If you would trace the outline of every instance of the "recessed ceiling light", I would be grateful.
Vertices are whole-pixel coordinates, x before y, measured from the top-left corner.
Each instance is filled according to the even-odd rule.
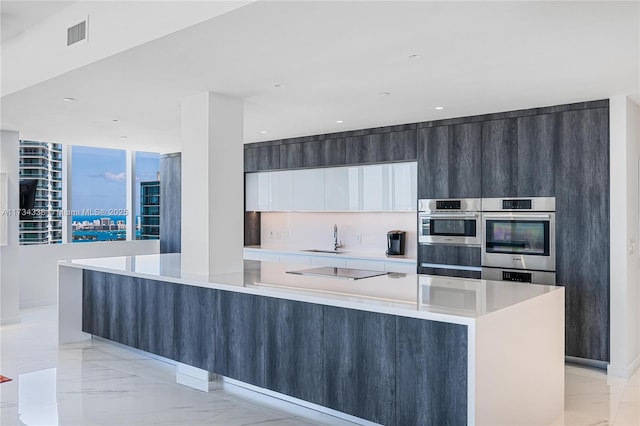
[[[115,122],[113,123],[120,121],[117,119],[113,119],[112,122]]]
[[[392,93],[388,92],[380,92],[379,95],[382,96],[388,96]]]
[[[277,83],[279,84],[274,84],[273,88],[274,87],[276,88],[280,88],[284,87],[284,84]]]
[[[62,99],[65,100],[63,101],[70,102],[75,101],[75,98],[70,97],[66,97]]]
[[[411,59],[416,60],[421,58],[421,56],[417,54],[411,54],[413,55],[409,55],[408,58]]]
[[[434,108],[437,110],[442,110],[445,108],[442,106],[438,106]]]
[[[120,136],[121,141],[122,140],[126,140],[127,138],[127,136]]]
[[[265,130],[259,132],[262,134],[267,134],[267,131],[263,131]]]
[[[336,123],[340,124],[344,122],[343,120],[336,120]]]

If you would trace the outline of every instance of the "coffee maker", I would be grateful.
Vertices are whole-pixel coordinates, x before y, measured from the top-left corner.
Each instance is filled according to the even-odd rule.
[[[387,249],[386,254],[387,256],[404,255],[404,251],[406,236],[406,232],[404,231],[394,230],[387,233]]]

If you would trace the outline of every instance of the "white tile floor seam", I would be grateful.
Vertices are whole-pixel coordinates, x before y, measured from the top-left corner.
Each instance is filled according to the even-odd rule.
[[[322,425],[349,425],[353,423],[225,383],[207,394],[175,383],[175,367],[118,345],[96,340],[61,346],[57,345],[57,312],[54,306],[22,310],[22,323],[0,327],[0,374],[14,379],[0,385],[0,425],[42,424],[49,425],[181,425],[261,425],[265,426]],[[565,412],[553,425],[640,426],[640,370],[628,380],[610,377],[602,370],[566,365],[565,370]]]

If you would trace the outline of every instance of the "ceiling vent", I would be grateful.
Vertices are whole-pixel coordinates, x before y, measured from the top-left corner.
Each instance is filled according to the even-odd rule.
[[[84,21],[72,26],[67,29],[67,46],[70,46],[79,42],[86,40],[87,36],[87,20]]]

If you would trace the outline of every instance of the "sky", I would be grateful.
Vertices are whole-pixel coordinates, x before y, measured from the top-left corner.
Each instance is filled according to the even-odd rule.
[[[71,196],[71,210],[81,210],[104,211],[126,209],[126,152],[122,150],[77,146],[72,146],[71,176],[72,181]],[[139,182],[157,180],[157,173],[159,169],[159,155],[155,153],[136,153],[136,175],[137,187],[135,201],[139,205]]]

